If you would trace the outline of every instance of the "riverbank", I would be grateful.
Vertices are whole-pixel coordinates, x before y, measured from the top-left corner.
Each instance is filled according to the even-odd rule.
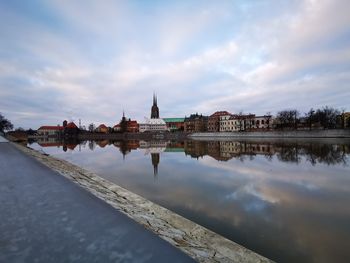
[[[101,133],[82,133],[78,135],[78,139],[81,140],[102,140],[106,139],[111,140],[181,140],[186,139],[188,134],[187,133],[179,132],[146,132],[142,133],[109,133],[105,134]]]
[[[0,262],[28,262],[45,263],[68,262],[102,262],[106,263],[123,262],[137,262],[141,261],[145,263],[164,262],[180,262],[195,263],[193,259],[181,251],[116,209],[50,168],[44,165],[7,142],[0,141],[0,197],[1,201],[0,206],[1,211],[0,222]]]
[[[222,138],[350,138],[350,129],[336,129],[332,130],[302,130],[280,131],[275,131],[253,132],[212,132],[194,133],[187,136],[190,138],[211,138],[215,139]]]
[[[14,143],[17,148],[40,161],[42,163],[78,184],[99,198],[110,204],[114,208],[122,212],[137,222],[141,224],[155,233],[159,236],[180,249],[193,258],[200,262],[271,262],[271,261],[231,241],[172,212],[141,197],[117,185],[107,181],[94,174],[66,161],[55,158],[26,147]]]

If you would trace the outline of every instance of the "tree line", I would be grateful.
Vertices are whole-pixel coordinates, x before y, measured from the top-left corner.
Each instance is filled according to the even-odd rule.
[[[300,113],[297,109],[292,109],[279,111],[276,116],[275,123],[275,128],[280,129],[296,129],[300,128],[309,129],[317,129],[321,128],[325,129],[346,128],[350,127],[350,118],[346,118],[344,109],[340,110],[329,106],[325,106],[325,107],[317,109],[312,108],[307,112],[302,115]]]

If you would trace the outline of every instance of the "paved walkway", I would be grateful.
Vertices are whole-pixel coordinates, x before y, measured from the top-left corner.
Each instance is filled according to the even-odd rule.
[[[193,262],[193,260],[180,251],[112,207],[57,173],[48,168],[31,157],[26,155],[7,142],[2,142],[0,146],[0,262],[150,262]]]
[[[4,142],[8,142],[5,138],[0,135],[0,143]]]

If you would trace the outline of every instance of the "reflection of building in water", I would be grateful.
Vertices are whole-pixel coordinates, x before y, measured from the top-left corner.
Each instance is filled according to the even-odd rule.
[[[140,149],[146,149],[145,154],[152,153],[157,153],[164,152],[168,144],[168,142],[166,141],[156,140],[152,140],[154,141],[140,141],[139,143]]]
[[[212,142],[208,142],[208,155],[215,159],[219,161],[226,161],[230,159],[232,158],[228,156],[222,154],[221,149],[221,142],[217,141],[210,141]]]
[[[37,132],[39,136],[58,136],[62,134],[63,134],[64,128],[65,127],[61,126],[57,125],[58,126],[42,126],[39,128],[38,128]]]
[[[96,142],[99,147],[103,148],[109,144],[110,144],[110,141],[106,139],[105,140],[101,140],[97,141]]]
[[[154,172],[154,176],[157,177],[158,173],[158,167],[160,160],[160,154],[158,153],[151,153],[151,157],[152,163],[154,170],[153,170]]]
[[[169,142],[165,141],[155,140],[151,140],[153,141],[140,141],[139,146],[140,144],[140,149],[145,149],[145,154],[151,154],[151,159],[153,167],[153,172],[155,177],[157,177],[158,173],[158,167],[160,160],[160,153],[165,151],[167,146]]]
[[[64,140],[63,139],[59,139],[56,137],[40,137],[35,141],[42,147],[56,147],[60,148],[62,146],[63,151],[72,150],[74,150],[79,143],[80,142],[76,139],[72,138]]]
[[[208,147],[207,149],[208,144],[206,142],[194,141],[188,140],[190,141],[185,141],[184,146],[185,151],[185,155],[189,155],[193,158],[197,158],[205,156],[208,152]]]
[[[272,145],[267,143],[261,144],[257,143],[253,143],[234,141],[211,141],[207,142],[199,141],[188,141],[184,142],[185,154],[189,155],[193,158],[198,158],[203,156],[208,155],[215,159],[219,161],[227,161],[234,157],[238,157],[242,155],[254,155],[258,154],[269,155],[273,155],[275,151]]]
[[[60,140],[56,137],[38,137],[36,140],[39,145],[43,147],[49,147],[58,146],[56,147],[62,146],[62,141]]]
[[[220,155],[226,158],[230,158],[237,157],[241,155],[255,155],[259,154],[268,155],[273,155],[274,153],[274,149],[272,145],[268,143],[267,143],[262,144],[258,143],[240,142],[238,141],[221,141],[220,144]]]
[[[125,156],[133,150],[139,149],[140,145],[138,140],[122,140],[120,141],[114,141],[113,144],[115,147],[119,148],[119,150],[122,154],[125,159]]]
[[[165,151],[166,152],[184,152],[184,143],[183,141],[177,142],[178,141],[173,141],[168,143],[166,148]]]

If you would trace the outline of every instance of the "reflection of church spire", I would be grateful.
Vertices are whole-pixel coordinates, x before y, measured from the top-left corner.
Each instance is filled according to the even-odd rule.
[[[157,177],[158,173],[158,165],[160,161],[160,154],[158,153],[151,153],[152,164],[154,168],[154,177]]]

